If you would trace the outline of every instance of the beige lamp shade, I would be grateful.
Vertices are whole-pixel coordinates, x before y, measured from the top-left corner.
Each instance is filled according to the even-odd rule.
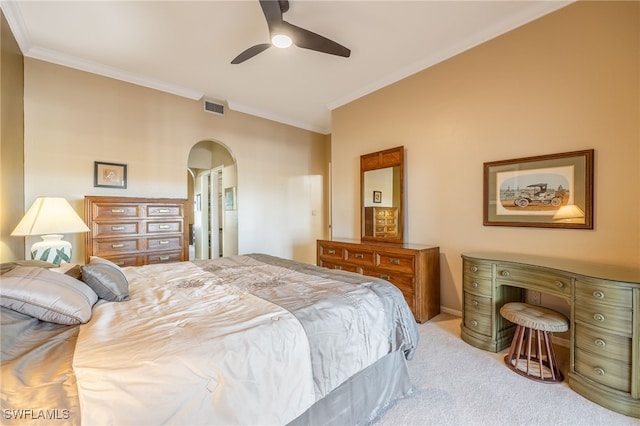
[[[566,222],[574,222],[583,223],[585,215],[583,211],[577,206],[573,204],[568,204],[570,205],[565,205],[560,208],[553,217],[554,220]]]
[[[34,244],[31,248],[31,258],[46,261],[57,264],[69,262],[71,257],[71,243],[62,240],[62,234],[88,232],[89,228],[78,215],[65,198],[55,197],[41,197],[36,199],[11,234],[13,236],[31,236],[38,235],[42,236],[43,240]]]

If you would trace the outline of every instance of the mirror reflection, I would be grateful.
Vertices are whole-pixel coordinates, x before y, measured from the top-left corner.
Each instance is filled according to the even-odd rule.
[[[397,242],[403,241],[403,160],[403,147],[391,149],[361,156],[362,216],[362,240]]]

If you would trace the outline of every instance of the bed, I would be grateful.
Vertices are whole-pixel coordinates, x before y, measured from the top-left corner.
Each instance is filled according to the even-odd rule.
[[[220,424],[275,425],[330,424],[351,425],[371,423],[394,401],[412,392],[406,361],[412,358],[418,342],[417,325],[400,291],[386,281],[348,272],[331,270],[263,254],[251,254],[204,261],[181,262],[121,268],[103,259],[94,257],[89,264],[63,272],[36,266],[18,266],[3,274],[1,319],[2,335],[2,424],[47,424],[94,425]]]

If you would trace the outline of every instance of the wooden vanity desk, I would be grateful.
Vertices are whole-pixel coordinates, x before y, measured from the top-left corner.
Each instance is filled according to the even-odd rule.
[[[463,253],[463,314],[461,326],[461,336],[464,341],[481,349],[498,352],[509,346],[516,326],[500,316],[499,310],[507,302],[523,302],[526,289],[553,295],[564,299],[570,307],[570,369],[568,375],[569,387],[596,403],[622,414],[640,418],[640,268],[629,268],[528,255],[499,253]]]
[[[384,279],[390,282],[400,289],[417,322],[423,323],[440,313],[440,283],[439,260],[439,247],[410,244],[368,243],[351,240],[334,240],[317,240],[317,265],[333,269],[339,269]]]

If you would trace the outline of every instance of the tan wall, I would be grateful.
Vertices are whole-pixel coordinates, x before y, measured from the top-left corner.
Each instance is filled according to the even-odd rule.
[[[111,195],[139,197],[187,197],[186,171],[190,149],[201,140],[215,140],[227,146],[237,162],[238,182],[237,186],[239,235],[238,248],[240,253],[257,251],[315,263],[315,239],[323,237],[322,178],[327,161],[325,136],[232,111],[220,116],[204,112],[202,103],[119,81],[28,58],[25,62],[25,203],[28,207],[37,196],[48,195],[65,196],[82,216],[82,200],[85,195]],[[128,164],[128,186],[126,190],[93,187],[94,160]],[[70,235],[69,239],[75,247],[74,261],[82,261],[84,254],[82,235]],[[38,238],[26,238],[29,246]],[[321,213],[313,216],[314,208]],[[310,182],[320,182],[314,187]]]
[[[24,160],[23,149],[24,144],[23,121],[23,57],[3,13],[0,11],[1,48],[0,57],[0,206],[0,262],[22,259],[24,251],[24,238],[9,236],[24,214],[24,194],[23,190],[24,172],[23,164]]]
[[[640,24],[640,2],[579,2],[333,111],[332,139],[333,197],[332,201],[333,237],[359,237],[359,155],[400,145],[406,147],[408,227],[408,242],[437,244],[441,249],[441,305],[453,311],[461,310],[461,252],[485,250],[538,254],[626,265],[640,266],[640,93],[639,88]],[[586,149],[595,148],[595,230],[578,230],[482,226],[483,162]]]

